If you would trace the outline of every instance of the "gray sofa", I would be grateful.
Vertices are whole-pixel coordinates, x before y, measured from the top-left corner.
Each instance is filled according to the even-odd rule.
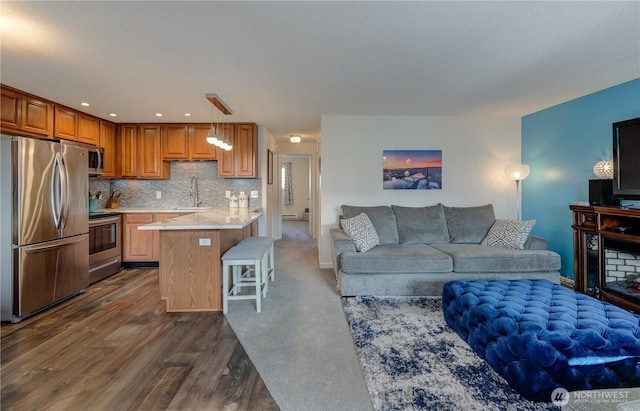
[[[365,252],[357,251],[356,244],[340,227],[330,229],[334,269],[340,294],[344,296],[367,295],[385,296],[402,295],[419,295],[430,296],[441,295],[444,283],[454,280],[536,279],[543,278],[556,283],[560,281],[560,255],[547,250],[548,240],[529,234],[521,249],[502,248],[480,244],[496,221],[493,208],[491,204],[475,207],[449,207],[439,204],[434,206],[422,207],[380,206],[366,207],[342,205],[342,218],[348,219],[365,213],[375,228],[380,244]]]

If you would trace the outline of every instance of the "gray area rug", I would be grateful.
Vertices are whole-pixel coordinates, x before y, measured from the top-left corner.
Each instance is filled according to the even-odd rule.
[[[530,402],[519,395],[446,324],[443,317],[440,298],[424,297],[344,297],[342,301],[371,398],[375,410],[561,410],[551,404]]]
[[[332,269],[318,269],[318,255],[315,241],[309,238],[307,221],[287,222],[287,231],[283,230],[283,239],[275,242],[276,280],[270,283],[267,298],[262,301],[262,313],[255,312],[255,300],[230,301],[227,319],[273,397],[282,410],[308,411],[371,411],[372,407],[349,330],[335,286],[336,280]]]

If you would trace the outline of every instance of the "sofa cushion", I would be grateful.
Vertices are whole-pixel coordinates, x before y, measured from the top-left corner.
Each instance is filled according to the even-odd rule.
[[[420,207],[408,207],[393,205],[391,206],[396,218],[400,243],[420,243],[424,244],[439,243],[449,243],[449,234],[447,228],[447,224],[442,203],[434,206]]]
[[[453,270],[460,273],[471,272],[499,273],[504,272],[529,272],[556,271],[560,269],[560,256],[553,252],[545,250],[516,250],[484,246],[477,244],[433,244],[430,246],[449,255],[453,260]]]
[[[526,221],[502,219],[497,219],[491,227],[485,238],[484,238],[480,244],[483,245],[502,248],[515,249],[524,249],[524,245],[528,238],[529,234],[536,222],[536,220],[530,220]]]
[[[396,219],[392,209],[388,206],[373,206],[369,207],[365,206],[355,206],[343,205],[341,206],[344,218],[353,218],[361,213],[365,213],[371,221],[379,237],[381,244],[397,244],[399,241]]]
[[[344,230],[356,245],[357,251],[361,252],[365,252],[380,244],[379,238],[373,225],[368,217],[366,213],[362,213],[357,216],[350,218],[341,220],[341,225]]]
[[[451,243],[456,243],[479,244],[485,237],[495,220],[495,216],[492,204],[487,205],[472,207],[451,207],[443,206],[446,218]]]
[[[453,268],[452,258],[426,244],[388,244],[377,246],[366,253],[348,252],[342,253],[340,257],[340,265],[343,273],[419,273],[442,272],[451,272]]]

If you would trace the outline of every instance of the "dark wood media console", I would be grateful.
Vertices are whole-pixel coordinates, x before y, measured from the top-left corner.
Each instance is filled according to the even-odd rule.
[[[640,210],[635,210],[617,207],[610,207],[571,205],[570,208],[573,212],[574,272],[574,289],[612,303],[633,312],[640,313]]]

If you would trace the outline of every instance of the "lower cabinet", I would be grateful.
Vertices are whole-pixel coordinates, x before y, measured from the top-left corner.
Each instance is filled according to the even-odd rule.
[[[124,232],[122,259],[123,262],[158,262],[160,259],[160,240],[158,231],[138,230],[138,226],[180,216],[186,213],[129,213],[123,215],[123,234]]]

